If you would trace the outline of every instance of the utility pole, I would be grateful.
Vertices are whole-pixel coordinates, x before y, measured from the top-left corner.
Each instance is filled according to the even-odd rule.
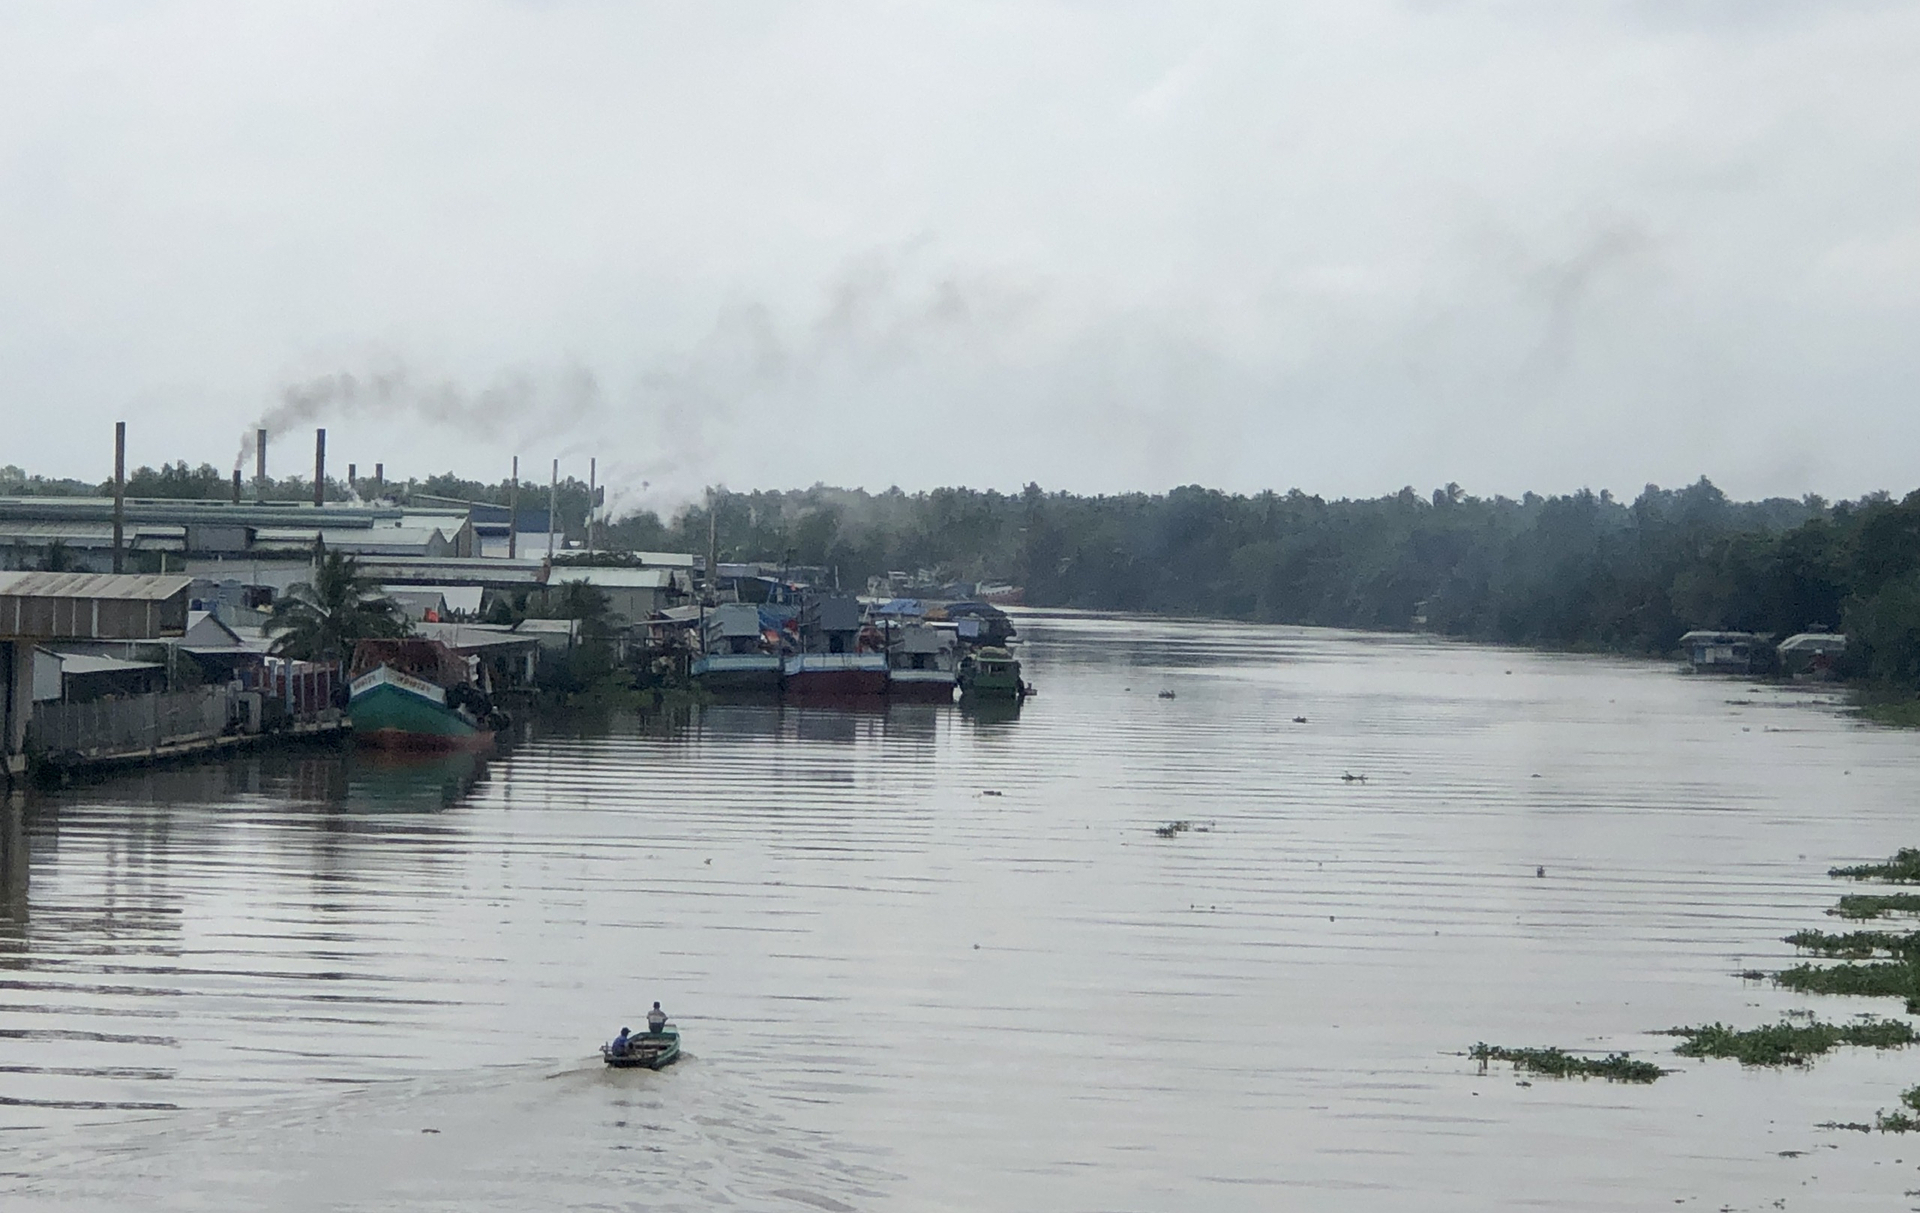
[[[116,422],[115,436],[112,570],[116,574],[124,573],[125,458],[126,422]]]
[[[517,455],[512,458],[512,470],[509,491],[509,514],[508,559],[517,558],[517,513],[518,487],[518,459]]]
[[[705,575],[705,601],[710,604],[717,603],[717,496],[712,489],[708,489],[709,537]]]

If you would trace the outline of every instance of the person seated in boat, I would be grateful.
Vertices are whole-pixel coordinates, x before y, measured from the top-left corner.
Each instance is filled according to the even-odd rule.
[[[624,1056],[628,1055],[631,1038],[630,1028],[623,1026],[618,1035],[611,1043],[609,1047],[609,1053],[613,1056]]]
[[[649,1034],[657,1035],[662,1032],[667,1022],[668,1017],[661,1008],[660,1003],[656,1001],[647,1016]]]

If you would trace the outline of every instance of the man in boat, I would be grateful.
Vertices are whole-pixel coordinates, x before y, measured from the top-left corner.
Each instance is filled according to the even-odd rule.
[[[629,1028],[623,1026],[618,1035],[611,1043],[609,1047],[609,1053],[613,1056],[626,1056],[629,1051],[631,1037]]]
[[[660,1003],[656,1001],[647,1016],[647,1020],[650,1034],[659,1035],[665,1027],[668,1017],[661,1008]]]

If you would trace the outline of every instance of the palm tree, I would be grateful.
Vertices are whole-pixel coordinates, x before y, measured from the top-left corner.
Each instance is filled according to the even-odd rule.
[[[598,637],[609,630],[615,617],[611,611],[608,594],[583,580],[562,581],[557,593],[552,596],[549,609],[550,617],[576,620],[582,637]]]
[[[271,647],[272,654],[298,660],[342,660],[349,656],[358,639],[400,637],[412,630],[401,606],[379,592],[377,584],[361,575],[353,556],[335,551],[322,554],[311,582],[295,583],[274,605],[264,630],[276,636]]]

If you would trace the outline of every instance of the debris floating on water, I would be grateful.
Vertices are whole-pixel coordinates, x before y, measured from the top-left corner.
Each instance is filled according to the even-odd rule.
[[[1358,782],[1366,782],[1367,778],[1366,774],[1355,775],[1349,772],[1342,775],[1342,781],[1351,783]]]

